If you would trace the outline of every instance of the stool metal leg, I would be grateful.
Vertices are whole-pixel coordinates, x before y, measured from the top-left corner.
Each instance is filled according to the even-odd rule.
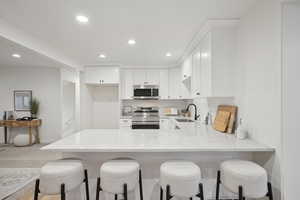
[[[166,190],[166,200],[170,200],[172,198],[171,195],[170,189],[170,185],[167,185]]]
[[[143,194],[142,179],[142,173],[140,169],[139,172],[139,188],[140,196],[140,200],[143,200]]]
[[[124,200],[128,200],[128,193],[127,188],[127,184],[124,184],[123,188],[124,196]]]
[[[219,171],[217,172],[217,176],[216,191],[216,200],[219,200],[219,194],[221,179],[221,172]]]
[[[39,184],[40,180],[38,179],[37,178],[35,185],[34,198],[34,200],[38,200],[39,188]]]
[[[243,190],[242,186],[239,186],[238,191],[239,191],[238,196],[239,194],[239,200],[243,200]]]
[[[272,186],[270,182],[268,182],[268,191],[267,195],[269,198],[269,200],[273,200],[273,197]]]
[[[115,200],[118,200],[118,194],[114,194],[116,195],[114,196]]]
[[[204,200],[204,196],[203,185],[202,183],[199,183],[199,194],[195,195],[198,197],[202,200]]]
[[[65,184],[61,184],[61,200],[65,200]]]
[[[84,176],[85,176],[84,180],[85,184],[86,196],[86,200],[89,200],[89,188],[88,177],[88,173],[86,169],[84,171]]]
[[[97,178],[96,192],[96,200],[99,200],[100,191],[101,191],[100,181],[100,177]]]
[[[161,186],[160,189],[160,200],[163,200],[163,190]]]

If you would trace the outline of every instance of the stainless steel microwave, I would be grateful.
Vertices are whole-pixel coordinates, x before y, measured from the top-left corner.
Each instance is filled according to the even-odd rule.
[[[159,99],[159,86],[155,85],[134,85],[133,92],[133,98],[136,99]]]

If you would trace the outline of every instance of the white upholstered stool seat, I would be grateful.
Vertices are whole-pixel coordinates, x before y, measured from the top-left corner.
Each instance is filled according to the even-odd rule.
[[[60,194],[63,196],[65,196],[65,193],[79,187],[84,181],[86,184],[86,194],[88,197],[88,182],[87,171],[83,169],[83,166],[80,160],[58,160],[49,162],[42,167],[40,171],[40,178],[36,181],[35,200],[39,192],[50,195],[56,194]],[[63,199],[66,197],[61,198]]]
[[[261,198],[268,195],[270,189],[268,182],[267,174],[266,170],[254,162],[242,160],[228,160],[230,161],[225,161],[221,164],[220,168],[220,172],[221,180],[222,185],[227,189],[237,194],[241,192],[242,197],[255,198]]]
[[[134,190],[139,180],[139,170],[140,168],[139,163],[133,160],[113,160],[106,162],[102,165],[100,169],[101,187],[102,190],[110,193],[117,194],[122,194],[124,191],[124,184],[127,184],[127,190],[130,191]]]
[[[121,159],[112,160],[107,162],[103,163],[100,169],[100,177],[97,178],[96,200],[100,200],[100,192],[103,191],[114,195],[116,200],[118,199],[118,195],[123,195],[124,200],[128,200],[128,192],[136,190],[137,185],[139,185],[140,200],[143,200],[142,177],[139,163],[134,160],[121,158]]]
[[[191,197],[196,195],[199,194],[199,185],[201,182],[201,171],[199,167],[195,164],[193,162],[185,161],[168,161],[164,163],[163,163],[160,168],[160,177],[161,195],[162,197],[162,190],[166,190],[167,194],[167,200],[169,195],[174,195],[174,196],[183,197]],[[168,186],[169,188],[169,194],[168,193]]]

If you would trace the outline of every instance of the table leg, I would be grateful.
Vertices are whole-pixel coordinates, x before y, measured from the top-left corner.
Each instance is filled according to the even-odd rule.
[[[32,129],[33,128],[29,127],[29,144],[32,145]]]
[[[8,127],[4,126],[4,143],[7,144],[8,144],[8,133],[7,128]]]
[[[40,144],[39,130],[39,128],[37,126],[35,130],[36,130],[36,143]]]

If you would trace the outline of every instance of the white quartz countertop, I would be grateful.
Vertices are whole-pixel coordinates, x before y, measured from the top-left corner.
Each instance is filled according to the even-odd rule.
[[[43,147],[42,150],[47,150],[63,152],[199,152],[203,151],[210,152],[271,152],[275,151],[275,149],[256,142],[250,139],[240,140],[236,139],[234,135],[231,135],[217,132],[205,126],[201,127],[192,126],[190,127],[178,130],[134,130],[112,129],[86,129],[52,143]]]

